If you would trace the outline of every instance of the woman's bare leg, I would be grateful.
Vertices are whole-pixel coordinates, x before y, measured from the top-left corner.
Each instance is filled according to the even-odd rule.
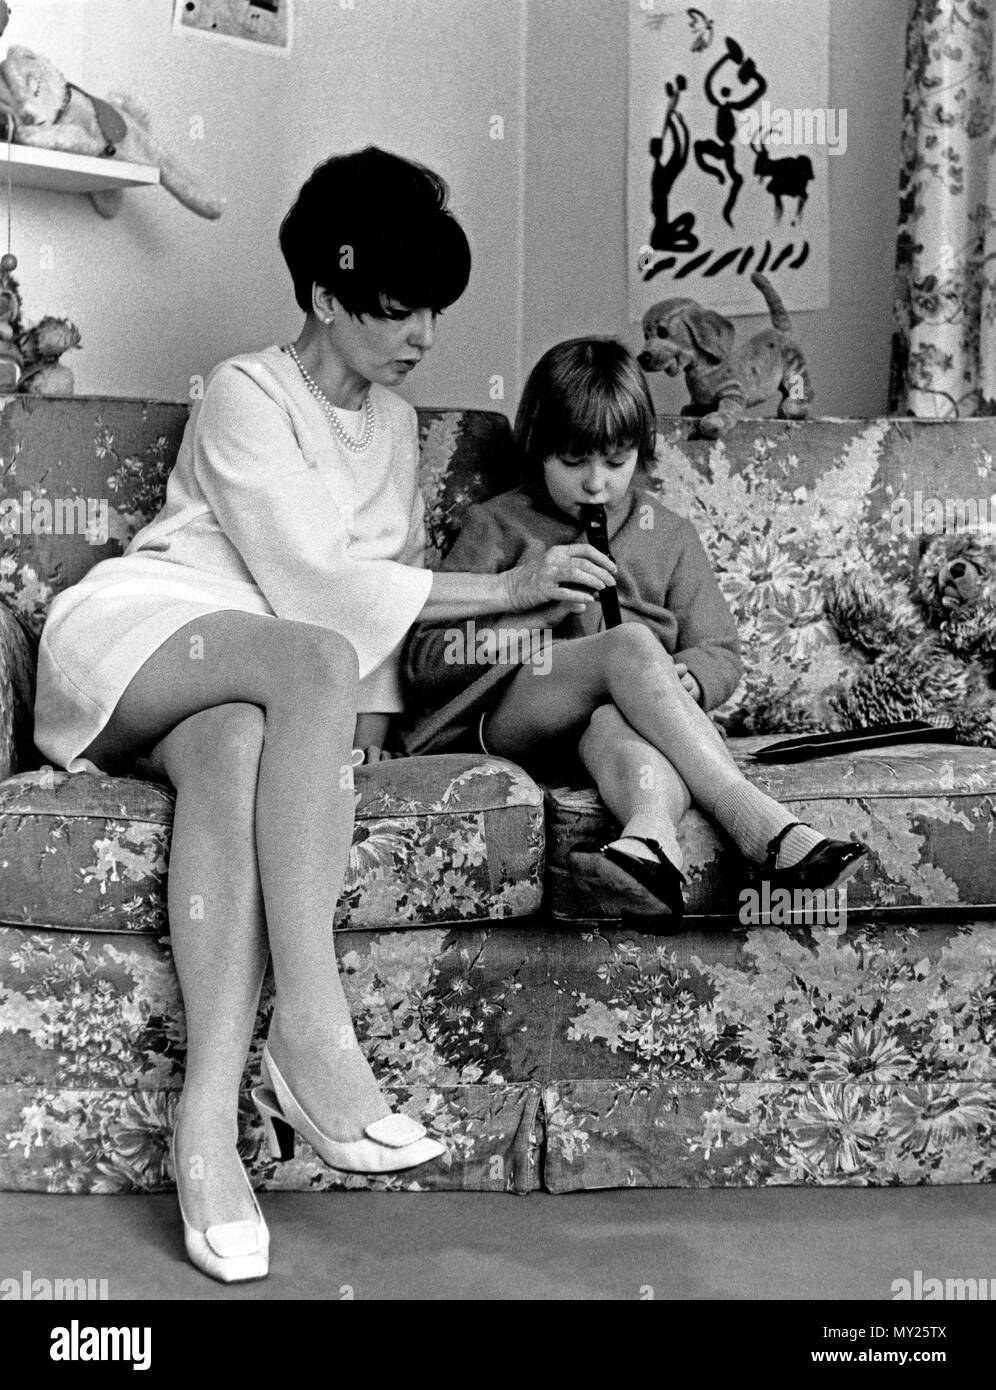
[[[225,704],[252,703],[263,711],[264,725],[254,812],[255,850],[276,984],[276,1004],[269,1039],[275,1058],[307,1112],[330,1137],[345,1141],[361,1138],[366,1125],[390,1112],[357,1043],[338,972],[331,925],[351,842],[353,815],[351,756],[357,674],[355,650],[339,635],[315,626],[236,612],[219,612],[195,620],[166,641],[135,676],[108,725],[86,754],[103,767],[158,742],[193,714]],[[189,845],[192,864],[184,872],[191,882],[205,881],[205,845],[192,833],[179,842]],[[246,951],[246,972],[239,985],[244,999],[255,982],[255,957]],[[214,1045],[214,1019],[205,1017],[205,1047]],[[220,831],[205,818],[200,832],[216,842]],[[242,920],[231,925],[244,947],[248,925]]]
[[[676,834],[678,824],[691,805],[691,797],[686,785],[670,761],[629,726],[614,705],[606,703],[595,710],[579,744],[579,754],[585,767],[594,780],[602,799],[622,826],[620,840],[630,837],[652,838],[660,842],[672,863],[680,869],[683,865]],[[639,845],[627,847],[633,852],[640,853]]]
[[[252,1036],[268,953],[255,846],[255,806],[264,728],[263,710],[252,704],[225,704],[206,709],[182,721],[155,746],[151,760],[177,791],[168,880],[170,937],[187,1019],[187,1051],[183,1093],[177,1116],[176,1143],[178,1174],[186,1215],[197,1229],[254,1217],[236,1153],[239,1085]]]

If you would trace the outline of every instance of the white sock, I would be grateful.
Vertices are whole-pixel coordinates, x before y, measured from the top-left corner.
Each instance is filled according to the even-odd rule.
[[[797,863],[813,848],[825,838],[808,825],[800,824],[790,829],[779,844],[775,868],[780,869],[789,867]]]
[[[673,829],[669,833],[666,827],[658,826],[653,834],[646,837],[655,839],[659,842],[667,858],[679,871],[683,870],[684,860]],[[623,834],[610,843],[649,863],[659,863],[658,857],[650,847],[634,835]]]
[[[731,836],[744,856],[756,863],[762,863],[767,856],[769,841],[789,826],[793,827],[783,839],[779,847],[776,866],[782,869],[796,863],[825,838],[810,827],[799,823],[796,816],[746,780],[739,780],[731,783],[720,795],[714,807],[713,816]]]

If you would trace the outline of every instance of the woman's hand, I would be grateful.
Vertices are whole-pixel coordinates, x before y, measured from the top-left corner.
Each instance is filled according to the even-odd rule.
[[[571,614],[579,615],[585,612],[591,602],[587,596],[576,595],[572,600],[545,604],[526,611],[510,612],[493,621],[491,625],[497,629],[503,628],[526,629],[530,630],[555,629]]]
[[[503,577],[507,588],[509,609],[513,612],[524,613],[553,604],[571,605],[564,612],[581,612],[594,601],[601,590],[615,583],[616,564],[584,541],[569,544],[544,548],[538,542],[531,547],[522,563],[504,572]]]

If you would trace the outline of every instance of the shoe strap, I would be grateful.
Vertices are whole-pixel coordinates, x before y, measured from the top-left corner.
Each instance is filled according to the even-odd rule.
[[[772,868],[776,865],[778,852],[782,842],[790,830],[802,825],[802,822],[796,821],[788,824],[772,838],[767,847],[767,853],[762,868]]]
[[[621,836],[617,840],[627,839],[636,841],[644,844],[651,849],[662,863],[671,863],[661,843],[657,839],[641,836],[627,835]],[[615,841],[602,845],[602,852],[615,846]],[[621,854],[626,852],[622,849]]]
[[[401,1148],[426,1137],[427,1131],[420,1123],[401,1113],[392,1113],[365,1127],[364,1133],[371,1139],[392,1148]]]

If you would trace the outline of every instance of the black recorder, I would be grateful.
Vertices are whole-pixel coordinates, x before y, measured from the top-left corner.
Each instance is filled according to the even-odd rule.
[[[581,510],[587,542],[609,559],[613,559],[608,541],[606,511],[602,504],[581,504]],[[606,629],[621,625],[622,620],[617,589],[614,585],[600,590],[598,595]]]

